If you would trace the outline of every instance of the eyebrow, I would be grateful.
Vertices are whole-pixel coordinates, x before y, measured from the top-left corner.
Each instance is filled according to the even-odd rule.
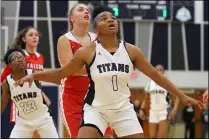
[[[85,9],[89,11],[89,8],[82,7],[78,7],[78,9]]]
[[[104,14],[102,15],[101,15],[99,19],[100,19],[105,16],[107,15]]]

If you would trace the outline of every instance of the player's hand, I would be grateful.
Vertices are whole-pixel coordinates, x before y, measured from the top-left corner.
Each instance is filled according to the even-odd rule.
[[[172,110],[169,114],[168,119],[171,120],[176,116],[176,114],[177,110],[173,109]]]
[[[140,109],[139,111],[139,115],[140,119],[145,120],[146,120],[146,117],[144,111]]]
[[[208,103],[208,89],[203,95],[203,101],[204,103]]]
[[[205,105],[201,102],[194,99],[188,96],[185,95],[179,99],[186,105],[190,107],[195,106],[197,106],[201,109],[205,109]]]
[[[21,86],[26,82],[30,83],[29,84],[30,87],[33,81],[34,81],[34,77],[33,74],[29,74],[31,75],[28,75],[24,77],[19,80],[18,80],[13,84],[16,86],[20,85]]]

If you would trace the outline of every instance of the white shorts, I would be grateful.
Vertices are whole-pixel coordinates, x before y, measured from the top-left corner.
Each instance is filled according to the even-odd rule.
[[[41,138],[59,138],[58,135],[55,125],[51,116],[48,115],[48,112],[46,115],[38,119],[34,120],[25,120],[19,117],[18,120],[15,125],[10,135],[10,138],[32,138],[33,134],[34,131],[37,130]]]
[[[143,130],[139,122],[133,107],[127,109],[122,111],[112,110],[100,110],[91,106],[87,104],[85,104],[83,110],[83,116],[81,126],[90,126],[96,128],[101,135],[104,136],[105,131],[108,126],[112,127],[118,137],[121,137],[135,134],[139,133],[143,133]]]
[[[150,110],[149,113],[149,122],[152,123],[159,123],[161,121],[169,119],[168,118],[168,109],[165,109],[161,110]]]

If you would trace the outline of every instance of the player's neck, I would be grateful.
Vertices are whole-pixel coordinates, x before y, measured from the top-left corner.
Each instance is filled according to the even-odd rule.
[[[84,26],[85,27],[78,27],[76,26],[72,28],[74,29],[70,32],[76,37],[83,37],[88,36],[88,28]]]
[[[100,36],[98,37],[100,42],[104,48],[109,49],[118,47],[118,40],[116,36]]]
[[[35,49],[32,49],[28,47],[29,48],[26,48],[27,53],[30,54],[34,54],[35,53]]]
[[[25,76],[26,74],[24,69],[24,71],[22,70],[18,71],[14,71],[12,72],[13,78],[15,81],[18,80],[19,80]]]

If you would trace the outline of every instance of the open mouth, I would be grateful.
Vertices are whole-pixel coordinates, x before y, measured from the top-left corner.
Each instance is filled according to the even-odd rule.
[[[85,19],[89,19],[90,18],[89,15],[85,15],[84,17]]]
[[[23,62],[19,62],[18,65],[19,67],[23,67],[24,65],[24,63]]]
[[[110,24],[109,27],[111,29],[115,29],[116,28],[114,24]]]

